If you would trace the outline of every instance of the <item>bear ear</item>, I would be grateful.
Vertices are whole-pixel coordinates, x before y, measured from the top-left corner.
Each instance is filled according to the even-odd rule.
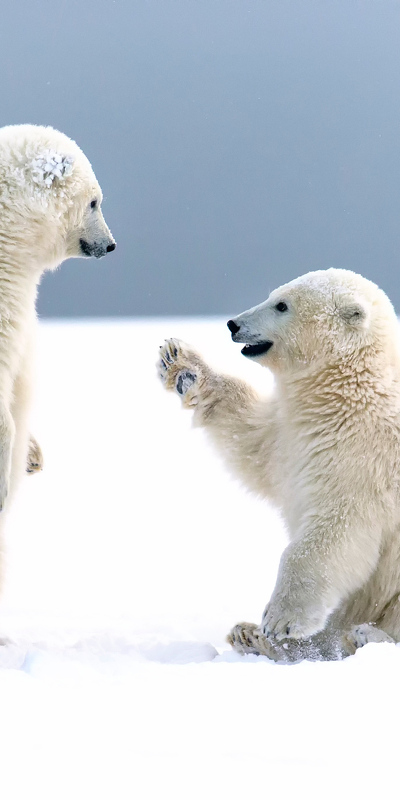
[[[63,155],[55,151],[48,150],[38,154],[33,160],[31,164],[32,178],[35,183],[44,187],[50,188],[55,181],[62,181],[72,173],[74,160],[72,156],[68,155]]]
[[[370,317],[370,312],[367,304],[364,299],[352,297],[341,297],[339,302],[337,304],[337,309],[340,317],[348,324],[355,328],[365,328],[368,326]]]

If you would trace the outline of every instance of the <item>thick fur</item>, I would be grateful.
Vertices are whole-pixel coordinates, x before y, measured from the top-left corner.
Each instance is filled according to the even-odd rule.
[[[99,208],[102,198],[101,191],[89,162],[75,142],[55,129],[28,125],[0,128],[0,509],[7,507],[24,471],[34,472],[42,468],[42,457],[39,445],[28,433],[28,420],[32,391],[36,325],[35,300],[39,281],[45,269],[54,269],[65,259],[72,256],[94,255],[99,257],[116,246]],[[0,516],[0,538],[4,520],[4,509]]]
[[[392,305],[384,293],[370,281],[350,271],[331,269],[307,274],[273,292],[266,302],[242,314],[229,323],[233,340],[263,348],[267,341],[271,347],[264,353],[250,357],[274,371],[275,387],[271,397],[261,398],[243,381],[215,373],[194,350],[176,340],[168,340],[162,348],[158,371],[167,389],[178,391],[185,407],[194,409],[194,423],[204,427],[229,468],[249,488],[273,502],[283,514],[290,541],[281,559],[276,585],[259,624],[241,623],[231,630],[228,640],[240,652],[255,652],[288,662],[306,658],[340,659],[370,641],[400,641],[400,353],[398,324]]]

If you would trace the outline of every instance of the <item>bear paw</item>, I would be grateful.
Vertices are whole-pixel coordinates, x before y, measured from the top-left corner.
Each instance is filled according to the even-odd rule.
[[[273,657],[272,645],[261,632],[260,627],[252,623],[243,622],[234,626],[227,637],[227,642],[231,645],[234,650],[242,655],[249,654],[264,655],[270,658]]]
[[[38,443],[32,435],[30,438],[28,452],[26,471],[29,475],[40,471],[43,469],[43,457],[41,449]]]
[[[272,641],[281,641],[287,638],[300,640],[309,638],[323,629],[326,619],[326,613],[320,609],[310,609],[295,607],[291,607],[291,604],[283,600],[282,602],[276,601],[271,601],[267,606],[264,612],[261,625],[261,630],[266,637]]]
[[[385,631],[372,624],[365,623],[353,627],[345,636],[345,641],[355,649],[360,648],[370,643],[395,643],[394,639],[388,635]]]
[[[172,338],[165,341],[164,345],[160,347],[160,358],[157,365],[159,376],[163,382],[166,389],[175,390],[188,405],[195,405],[197,402],[196,389],[196,385],[198,381],[199,363],[199,357],[194,353],[190,349],[177,339]]]

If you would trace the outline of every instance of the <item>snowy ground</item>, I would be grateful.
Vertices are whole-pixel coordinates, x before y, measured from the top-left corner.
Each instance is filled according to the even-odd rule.
[[[268,506],[245,494],[228,476],[198,430],[191,430],[190,412],[182,412],[178,398],[166,394],[156,379],[154,364],[159,343],[172,334],[195,344],[210,360],[262,387],[270,381],[267,372],[246,362],[230,340],[224,321],[159,320],[108,324],[42,324],[39,343],[38,392],[32,429],[45,453],[45,471],[38,476],[27,477],[8,521],[6,583],[1,610],[1,633],[13,642],[0,651],[0,790],[2,800],[89,800],[233,798],[246,797],[312,798],[398,796],[397,773],[400,697],[400,646],[370,645],[342,663],[304,663],[284,667],[256,657],[238,658],[223,641],[232,624],[243,619],[257,621],[272,589],[284,540],[281,522]]]

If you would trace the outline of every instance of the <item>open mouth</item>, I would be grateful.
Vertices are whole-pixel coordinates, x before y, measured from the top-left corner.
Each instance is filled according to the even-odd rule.
[[[267,341],[252,345],[245,345],[241,351],[244,356],[250,357],[259,356],[264,354],[268,352],[268,350],[272,347],[273,343],[272,341]]]

